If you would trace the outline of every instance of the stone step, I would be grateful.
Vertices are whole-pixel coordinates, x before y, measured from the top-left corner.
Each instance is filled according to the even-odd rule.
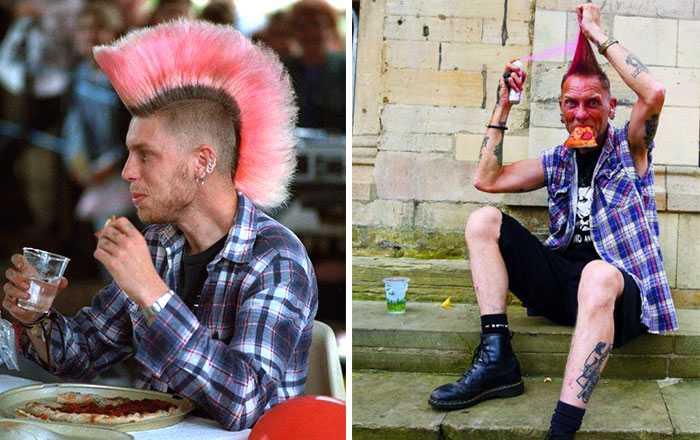
[[[455,440],[459,439],[502,440],[541,440],[545,434],[561,388],[561,378],[546,382],[540,377],[525,378],[525,393],[514,398],[486,400],[471,408],[449,412],[435,410],[426,402],[430,393],[437,386],[453,381],[456,377],[437,374],[372,371],[354,371],[352,375],[352,440]],[[581,430],[576,436],[576,440],[669,439],[700,439],[700,417],[698,411],[698,397],[700,393],[700,381],[646,381],[612,380],[601,378],[592,394]]]
[[[409,300],[418,301],[442,301],[449,296],[455,303],[476,303],[468,260],[462,259],[425,259],[358,256],[352,256],[352,291],[354,299],[375,300],[382,300],[384,296],[383,278],[394,276],[402,276],[410,278],[408,294]],[[700,308],[700,289],[688,289],[672,288],[672,295],[677,308]],[[517,299],[509,293],[509,303],[520,304]]]
[[[447,310],[436,303],[408,302],[406,313],[398,315],[388,315],[385,302],[353,300],[352,306],[353,368],[360,369],[457,374],[464,372],[470,364],[472,352],[480,341],[480,324],[478,308],[473,304],[456,304]],[[607,378],[632,379],[700,378],[700,309],[678,309],[679,329],[675,334],[659,335],[643,335],[613,352],[603,374]],[[528,317],[521,306],[508,308],[509,325],[515,333],[512,343],[525,375],[562,377],[570,345],[573,328],[554,324],[543,317]]]

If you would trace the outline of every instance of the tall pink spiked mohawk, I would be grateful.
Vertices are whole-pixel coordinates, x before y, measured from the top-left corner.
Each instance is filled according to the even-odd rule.
[[[296,116],[293,92],[289,78],[275,54],[270,50],[252,43],[232,27],[196,21],[181,20],[131,32],[111,45],[96,47],[94,51],[95,60],[107,76],[121,99],[134,116],[148,116],[175,102],[193,99],[210,99],[221,103],[228,112],[236,129],[238,157],[234,180],[237,189],[244,193],[255,205],[263,209],[271,209],[283,203],[288,198],[288,187],[294,172],[296,161],[293,130]]]

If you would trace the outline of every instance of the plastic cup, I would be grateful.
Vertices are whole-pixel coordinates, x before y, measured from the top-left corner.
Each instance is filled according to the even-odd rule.
[[[29,287],[28,292],[31,297],[27,300],[18,300],[18,305],[25,309],[38,312],[46,312],[52,304],[58,290],[58,286],[70,259],[60,255],[37,249],[25,247],[23,250],[23,255],[27,263],[22,273],[29,281]]]
[[[408,286],[409,278],[403,277],[390,277],[384,279],[387,304],[387,309],[390,314],[401,314],[405,312],[406,304],[406,293]]]

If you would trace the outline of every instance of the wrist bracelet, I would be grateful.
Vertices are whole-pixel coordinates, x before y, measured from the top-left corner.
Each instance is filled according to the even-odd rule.
[[[37,318],[34,322],[30,323],[25,323],[19,320],[17,320],[17,322],[20,326],[24,328],[31,329],[35,327],[37,325],[42,323],[48,317],[49,313],[50,312],[45,312]]]
[[[608,48],[612,45],[619,42],[618,41],[615,37],[611,37],[602,44],[599,46],[598,51],[602,56]]]
[[[504,125],[497,125],[489,124],[488,123],[487,128],[493,128],[505,131],[505,130],[509,129]]]

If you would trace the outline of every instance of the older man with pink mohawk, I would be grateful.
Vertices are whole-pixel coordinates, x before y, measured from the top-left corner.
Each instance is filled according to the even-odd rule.
[[[138,366],[135,387],[176,392],[190,398],[227,430],[250,428],[265,410],[282,401],[303,393],[307,372],[308,353],[317,306],[316,278],[304,247],[290,231],[262,212],[284,202],[295,165],[293,130],[296,113],[290,81],[278,59],[270,50],[254,45],[231,27],[182,20],[130,33],[112,45],[94,48],[94,57],[133,116],[126,139],[128,159],[121,176],[130,183],[133,202],[143,223],[151,224],[140,233],[125,217],[114,220],[102,230],[94,255],[115,279],[95,296],[93,304],[69,319],[52,310],[44,315],[22,309],[16,303],[26,295],[20,272],[23,262],[19,254],[12,257],[15,268],[8,270],[3,306],[29,328],[39,323],[49,330],[49,345],[28,330],[20,333],[19,344],[24,355],[55,374],[87,381],[108,367],[133,355]]]

